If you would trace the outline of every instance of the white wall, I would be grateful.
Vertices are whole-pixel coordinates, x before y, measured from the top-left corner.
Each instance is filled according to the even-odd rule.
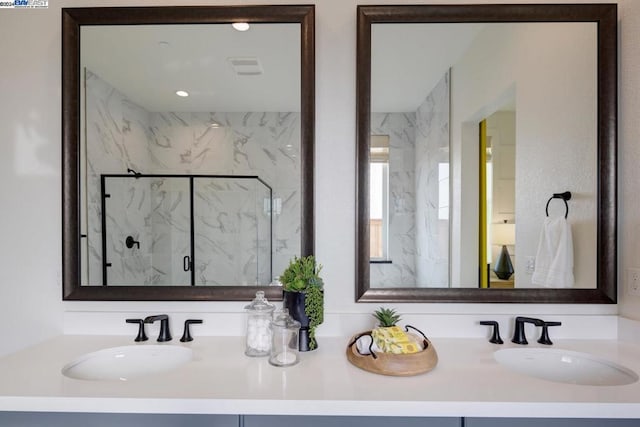
[[[0,84],[0,184],[4,219],[0,222],[0,353],[7,353],[63,332],[65,311],[70,322],[77,319],[87,322],[94,318],[86,313],[114,312],[88,326],[99,333],[119,328],[126,311],[144,314],[154,312],[241,312],[245,302],[61,302],[60,267],[61,252],[60,141],[60,6],[72,6],[176,4],[168,0],[108,1],[78,1],[51,1],[47,10],[0,10],[0,51],[2,76]],[[378,305],[354,303],[355,215],[355,77],[356,4],[379,3],[367,0],[317,0],[316,12],[316,253],[322,264],[326,286],[326,311],[330,315],[341,313],[319,330],[319,334],[348,333],[355,327],[346,323],[353,318],[346,313],[370,313]],[[617,306],[505,304],[395,304],[404,313],[529,314],[616,314]],[[629,158],[640,157],[637,122],[640,106],[628,93],[622,101],[627,109],[622,115],[635,123],[624,124],[623,153]],[[625,260],[636,259],[640,254],[638,221],[624,215],[621,232],[636,238],[624,240]],[[638,208],[638,204],[629,207],[627,199],[633,195],[640,172],[631,171],[630,179],[621,183],[621,195],[626,195],[624,207]],[[628,65],[622,86],[637,94],[640,73],[630,74]],[[273,0],[230,1],[210,2],[193,0],[191,4],[271,4]],[[634,55],[636,70],[640,54],[628,39],[621,56]],[[634,27],[623,32],[638,39],[640,24],[637,17],[629,18]],[[640,16],[637,0],[624,0],[630,11]],[[622,304],[629,313],[639,309],[640,300]],[[469,1],[441,1],[437,3],[469,3]],[[278,3],[302,3],[298,0],[284,0]],[[388,5],[407,2],[387,0]],[[630,165],[624,162],[623,170],[627,171]]]
[[[621,315],[640,321],[640,297],[626,295],[624,288],[627,268],[640,268],[640,199],[638,195],[640,180],[640,130],[638,119],[640,115],[640,50],[637,45],[640,38],[640,2],[636,0],[622,0],[621,5],[624,17],[620,30],[620,90],[619,111],[620,115],[619,134],[620,141],[618,157],[619,173],[619,224],[618,243],[619,269],[618,273],[619,281],[618,291]]]
[[[52,10],[32,14],[7,12],[3,8],[0,12],[0,55],[1,59],[0,98],[0,189],[2,212],[0,226],[0,355],[60,333],[62,329],[62,312],[60,276],[61,261],[60,106],[60,44],[59,15]]]

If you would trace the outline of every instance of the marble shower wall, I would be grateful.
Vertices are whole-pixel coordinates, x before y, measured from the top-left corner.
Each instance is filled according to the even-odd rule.
[[[415,112],[401,113],[371,113],[371,133],[375,135],[389,135],[389,256],[391,263],[370,263],[370,287],[449,287],[449,260],[448,177],[442,181],[439,172],[442,164],[448,172],[449,156],[449,75],[446,74]],[[441,191],[447,191],[442,202],[440,196]]]
[[[100,174],[125,174],[128,168],[147,174],[257,175],[272,187],[275,204],[282,206],[273,219],[273,275],[278,275],[288,264],[289,259],[300,252],[300,113],[259,112],[239,113],[152,113],[138,106],[93,73],[87,71],[86,90],[86,131],[89,144],[87,151],[87,185],[83,193],[87,201],[88,279],[91,285],[101,284],[101,235]],[[262,285],[271,282],[268,261],[249,248],[256,248],[268,254],[268,239],[261,230],[268,228],[269,214],[264,208],[266,194],[263,185],[235,179],[231,182],[204,183],[198,187],[196,201],[208,210],[196,213],[201,230],[215,228],[219,236],[225,234],[224,241],[244,242],[253,239],[253,244],[243,244],[241,252],[233,253],[221,244],[201,243],[211,238],[205,235],[198,246],[207,252],[196,253],[196,278],[200,284],[255,284],[257,279]],[[140,283],[161,283],[144,262],[139,262],[141,270],[135,274],[146,279]],[[132,256],[124,251],[124,242],[116,237],[111,239],[111,252]],[[182,269],[182,250],[178,247],[172,257],[172,264],[178,258]],[[168,228],[160,225],[155,228],[167,234]],[[142,231],[122,230],[123,234]],[[217,128],[211,126],[214,122],[222,125]],[[232,203],[233,196],[240,198]],[[130,220],[137,226],[138,220]],[[211,192],[216,187],[220,192]]]
[[[273,219],[273,276],[279,275],[287,266],[292,256],[300,254],[301,177],[300,158],[300,113],[157,113],[151,115],[151,158],[154,164],[154,174],[174,170],[180,173],[195,174],[257,175],[273,188],[273,200],[282,206]],[[221,123],[221,127],[213,128],[209,125],[214,122]],[[212,262],[217,262],[214,253],[205,255],[212,257]]]
[[[149,113],[130,101],[121,93],[87,69],[85,79],[85,109],[86,113],[85,128],[86,140],[91,141],[90,147],[82,147],[86,160],[81,166],[85,167],[82,184],[86,183],[81,190],[81,198],[86,201],[86,212],[82,218],[85,225],[82,230],[86,234],[87,262],[86,282],[82,284],[102,285],[102,236],[100,178],[101,173],[126,173],[129,167],[146,170],[149,157],[149,145],[142,143],[130,143],[134,141],[147,141],[147,124],[150,119]],[[146,283],[152,280],[150,272],[151,261],[139,260],[138,267],[140,283]],[[111,247],[108,252],[125,254],[124,241],[113,242],[117,247]],[[132,228],[123,232],[144,233],[139,229]],[[137,221],[132,219],[133,225],[138,226]]]
[[[450,135],[449,128],[450,73],[447,73],[434,88],[419,107],[416,114],[415,167],[416,209],[415,219],[417,282],[421,287],[449,287],[449,179],[448,175]],[[439,174],[441,169],[446,170],[446,179]]]
[[[389,215],[388,250],[391,263],[378,263],[370,264],[370,287],[414,286],[416,282],[415,247],[415,129],[415,113],[371,113],[371,133],[377,135],[389,135]]]

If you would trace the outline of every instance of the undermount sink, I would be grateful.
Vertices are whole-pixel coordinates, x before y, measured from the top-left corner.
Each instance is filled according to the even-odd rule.
[[[117,380],[124,381],[149,375],[167,372],[183,365],[192,360],[193,354],[191,348],[171,345],[132,345],[109,348],[86,354],[65,365],[62,369],[62,374],[70,378],[95,381],[108,380]]]
[[[529,348],[510,348],[496,351],[493,356],[499,363],[514,371],[541,379],[557,382],[583,385],[606,386],[615,386],[635,383],[639,378],[635,372],[621,365],[590,354],[559,349]]]

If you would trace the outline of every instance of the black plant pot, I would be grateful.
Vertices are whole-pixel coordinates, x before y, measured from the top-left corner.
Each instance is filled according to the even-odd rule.
[[[310,343],[309,328],[310,318],[306,315],[305,304],[306,294],[302,292],[283,291],[283,308],[287,309],[290,315],[301,324],[298,339],[299,343],[298,347],[299,351],[303,352],[310,351]],[[316,341],[316,343],[316,349],[318,346]]]

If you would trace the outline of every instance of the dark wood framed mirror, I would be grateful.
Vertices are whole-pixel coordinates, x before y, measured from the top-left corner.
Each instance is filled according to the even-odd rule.
[[[262,289],[270,299],[282,299],[281,286],[268,286],[293,255],[304,256],[314,254],[315,13],[313,5],[283,5],[275,6],[209,6],[62,8],[62,246],[63,300],[249,300]],[[250,235],[260,226],[262,235],[236,250],[245,259],[236,262],[229,248],[245,237],[237,233],[218,240],[208,236],[197,242],[198,226],[222,231],[250,229]],[[158,96],[150,107],[145,101],[169,88],[175,96],[181,87],[175,77],[191,85],[188,101],[199,107],[176,107],[172,100],[165,106]],[[146,247],[156,247],[166,238],[179,241],[187,256],[157,255],[154,262],[147,261],[151,255],[134,252]],[[120,230],[122,224],[149,227],[149,223],[163,223],[164,235]],[[251,205],[254,217],[243,211],[212,211],[221,202]],[[120,272],[133,271],[132,264],[143,265],[147,275],[138,275],[138,281],[112,273],[117,265]],[[154,148],[134,148],[122,135],[136,133]],[[160,281],[169,262],[187,274]],[[236,270],[251,270],[254,278],[242,279],[232,271],[225,277],[222,271],[234,263]],[[241,201],[224,199],[234,190],[246,192],[248,187],[257,188]],[[125,215],[147,202],[152,210],[135,218]],[[89,82],[99,80],[96,91],[105,97],[89,101]],[[95,166],[90,157],[102,159],[115,152],[123,157]],[[116,209],[106,210],[118,198],[126,204],[119,206],[124,219],[116,219]],[[127,92],[147,85],[147,80],[157,82],[158,86],[136,94]],[[247,23],[252,30],[241,33],[231,29],[233,23]],[[177,180],[185,182],[190,199],[175,190]],[[222,75],[231,74],[237,81],[213,85]],[[118,180],[129,182],[120,195],[113,195]],[[220,141],[228,142],[223,153],[210,154]],[[266,261],[249,254],[249,249],[266,252]],[[110,111],[114,97],[118,97],[118,119]],[[192,145],[176,148],[178,138],[190,139]],[[281,94],[275,82],[290,84]],[[211,250],[205,255],[193,255],[206,246]],[[285,63],[291,75],[281,74]],[[213,189],[225,193],[206,196]],[[212,259],[222,260],[214,270]],[[106,238],[109,228],[118,232]],[[231,223],[230,216],[245,222]],[[221,131],[225,138],[210,136]],[[140,123],[141,113],[149,122]],[[168,210],[157,212],[162,203]],[[206,70],[196,76],[194,69]],[[245,97],[256,103],[248,106]],[[222,107],[217,98],[227,100]],[[157,150],[173,149],[169,154]],[[94,140],[97,148],[88,148]],[[176,237],[176,229],[185,236]],[[209,155],[210,163],[201,161]],[[200,190],[196,181],[203,180]]]
[[[587,304],[615,304],[617,297],[617,8],[616,4],[485,4],[481,5],[419,5],[359,6],[357,18],[357,191],[355,300],[362,302],[564,303]],[[493,266],[485,265],[487,242],[480,231],[487,223],[482,170],[491,151],[479,142],[467,145],[466,134],[478,141],[483,139],[480,123],[492,114],[503,110],[515,117],[515,158],[510,187],[513,194],[510,209],[494,204],[494,212],[505,214],[495,224],[515,225],[515,283],[511,278],[509,287],[482,285],[482,275],[492,275]],[[572,192],[568,222],[573,229],[575,280],[563,288],[532,285],[541,226],[545,220],[545,202],[564,190]],[[431,150],[435,166],[426,172],[417,165],[422,154],[404,149],[411,133],[433,138],[434,130],[421,127],[421,119],[447,131],[442,143]],[[569,106],[553,97],[550,91],[561,92],[583,77],[591,83],[578,93],[587,97],[588,113],[568,109],[554,110],[555,105]],[[516,70],[539,77],[554,64],[563,64],[562,79],[533,87],[523,78],[510,76],[502,61],[507,56]],[[424,119],[416,116],[424,104],[434,105],[432,94],[439,89],[447,109]],[[417,197],[421,175],[430,177],[440,195]],[[564,59],[579,50],[569,40],[584,42],[588,60],[578,59],[571,69]],[[424,89],[410,80],[417,73],[424,81],[432,70],[410,68],[424,63],[426,67],[440,67],[432,82],[424,82]],[[568,44],[570,54],[560,53],[549,63],[538,63],[561,44]],[[533,34],[546,34],[548,50],[543,44],[522,44]],[[483,86],[485,75],[494,78],[500,89],[488,94],[490,86]],[[544,133],[554,127],[545,114],[563,119],[555,132]],[[393,216],[401,224],[398,242],[394,242]],[[402,174],[413,190],[390,180]],[[533,98],[547,106],[545,113],[533,107]],[[409,164],[408,170],[393,166],[394,158]],[[406,103],[414,92],[421,96],[416,105]],[[423,246],[416,242],[423,227],[427,230]],[[583,126],[569,128],[569,124],[590,117]],[[555,215],[564,215],[565,204],[554,202],[559,208]],[[568,32],[584,26],[587,36]],[[431,262],[441,268],[420,273]],[[399,55],[411,46],[406,63]],[[385,268],[396,273],[380,279]],[[476,44],[481,37],[491,41],[489,45]],[[437,231],[445,238],[433,245]],[[442,256],[429,258],[430,253],[439,249]],[[471,145],[476,154],[462,156]],[[400,260],[409,253],[413,265]],[[487,98],[473,106],[473,101],[482,95]],[[590,178],[579,182],[585,169]],[[401,246],[399,241],[411,240],[410,246]],[[505,48],[517,53],[512,60]],[[540,164],[533,152],[541,153]],[[417,147],[418,135],[410,143]],[[420,203],[429,207],[419,212]],[[576,140],[584,144],[575,150]],[[474,89],[462,94],[462,88]],[[552,89],[560,83],[562,90]]]

